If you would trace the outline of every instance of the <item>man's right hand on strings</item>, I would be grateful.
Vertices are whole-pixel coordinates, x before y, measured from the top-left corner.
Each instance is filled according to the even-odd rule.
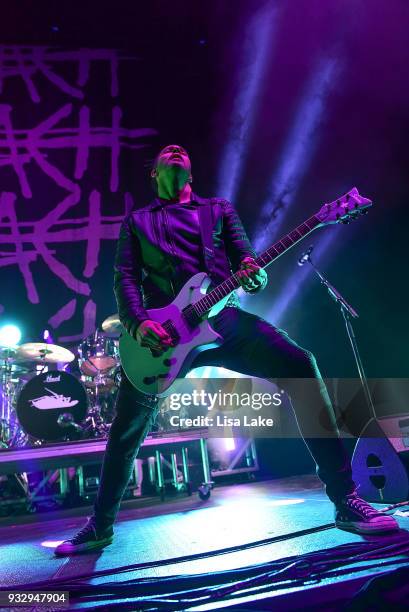
[[[172,339],[160,323],[156,321],[147,319],[142,322],[138,327],[136,333],[136,340],[142,347],[146,347],[157,353],[165,351],[172,343]]]

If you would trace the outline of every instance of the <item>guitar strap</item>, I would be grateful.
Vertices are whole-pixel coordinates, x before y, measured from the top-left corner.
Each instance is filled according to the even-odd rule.
[[[213,222],[212,205],[213,201],[211,201],[198,207],[199,217],[199,221],[205,266],[210,277],[211,277],[215,269],[215,257],[213,240],[212,236],[213,230]]]

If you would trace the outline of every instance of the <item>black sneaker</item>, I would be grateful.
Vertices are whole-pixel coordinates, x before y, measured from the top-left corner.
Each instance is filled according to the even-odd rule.
[[[335,505],[335,523],[338,528],[349,531],[362,534],[374,534],[388,532],[399,529],[399,525],[393,517],[385,514],[378,511],[360,497],[355,493],[348,495]]]
[[[112,526],[107,528],[102,531],[97,530],[93,518],[91,517],[83,528],[71,539],[63,542],[55,548],[54,553],[57,555],[69,555],[87,551],[95,550],[103,548],[112,543],[113,539],[113,530]]]

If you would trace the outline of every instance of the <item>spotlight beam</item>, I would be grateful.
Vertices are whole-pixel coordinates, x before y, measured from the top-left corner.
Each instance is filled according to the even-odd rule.
[[[302,179],[309,167],[319,140],[319,128],[325,113],[325,105],[327,97],[334,84],[340,68],[340,61],[332,57],[328,57],[320,61],[306,87],[291,130],[285,145],[280,164],[272,180],[269,195],[261,211],[261,220],[255,232],[254,249],[260,253],[271,241],[271,237],[279,231],[291,207]]]
[[[311,277],[313,270],[309,264],[306,264],[302,267],[295,267],[294,271],[283,286],[277,299],[274,300],[273,308],[268,312],[267,319],[273,321],[275,325],[281,325],[290,305],[300,292],[302,288]],[[343,228],[338,227],[329,229],[327,231],[316,245],[314,249],[314,261],[318,263],[329,247],[334,248],[334,244],[339,237],[339,233]]]
[[[254,16],[246,32],[244,42],[242,47],[241,70],[237,86],[238,91],[231,118],[229,139],[221,161],[217,192],[229,200],[234,200],[238,190],[242,168],[245,161],[248,145],[257,108],[257,102],[260,86],[263,81],[267,63],[272,58],[269,52],[271,40],[276,19],[277,9],[269,3]]]

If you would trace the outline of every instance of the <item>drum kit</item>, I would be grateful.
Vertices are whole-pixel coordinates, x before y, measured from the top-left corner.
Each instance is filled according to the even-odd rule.
[[[118,338],[122,330],[118,315],[112,315],[103,322],[101,331],[97,331],[82,341],[73,352],[61,346],[42,342],[32,342],[13,347],[0,347],[0,449],[41,445],[52,442],[107,436],[113,417],[116,393],[120,382],[120,366],[118,348]]]

